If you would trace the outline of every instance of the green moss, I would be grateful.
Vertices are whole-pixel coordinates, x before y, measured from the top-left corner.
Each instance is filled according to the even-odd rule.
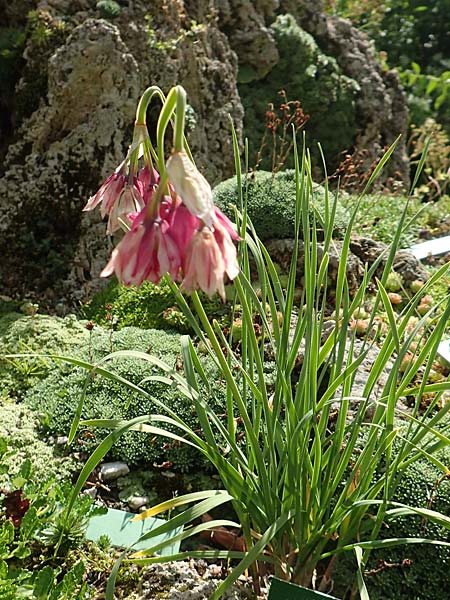
[[[450,548],[442,546],[420,545],[411,545],[374,552],[370,568],[375,566],[377,560],[381,558],[391,563],[401,563],[405,558],[411,561],[411,566],[386,569],[367,579],[371,600],[382,600],[392,598],[399,600],[446,600],[448,596],[448,574],[450,567]],[[409,469],[395,495],[396,500],[412,506],[429,507],[446,515],[450,514],[450,480],[444,480],[433,495],[432,504],[428,504],[430,495],[442,474],[438,469],[426,461],[420,461]],[[383,530],[383,537],[423,537],[450,542],[450,532],[442,527],[425,521],[420,517],[403,517],[389,523],[389,529]],[[440,457],[447,465],[450,461],[450,448]]]
[[[258,234],[262,240],[277,238],[282,239],[294,237],[294,232],[296,197],[295,175],[293,170],[287,170],[278,173],[274,176],[268,171],[258,171],[243,182],[243,190],[246,194],[248,214]],[[233,211],[229,204],[238,205],[237,183],[236,176],[219,184],[214,190],[214,200],[218,207],[231,217],[233,217]],[[319,223],[324,214],[325,204],[325,189],[318,184],[313,191],[312,198],[312,205],[316,210],[316,218]],[[347,212],[338,201],[335,224],[336,234],[345,230],[349,217]],[[330,193],[329,204],[331,205],[335,200]]]
[[[351,149],[356,132],[355,98],[359,87],[355,81],[343,75],[335,59],[324,54],[317,45],[313,37],[300,28],[292,15],[286,14],[277,17],[271,28],[279,53],[279,61],[268,75],[258,82],[240,83],[238,89],[245,111],[245,130],[250,142],[251,164],[255,162],[255,154],[259,148],[265,127],[265,116],[268,102],[278,106],[280,101],[279,90],[285,90],[289,100],[301,102],[303,110],[311,116],[306,128],[308,146],[312,148],[317,165],[321,163],[315,144],[319,140],[332,169],[340,162],[338,156],[342,151]],[[268,164],[265,160],[261,166],[268,169]]]
[[[149,329],[153,328],[183,333],[192,332],[187,320],[177,306],[176,299],[164,277],[158,285],[146,281],[138,288],[134,286],[128,287],[122,285],[115,281],[111,281],[106,288],[96,294],[89,303],[84,306],[82,311],[85,317],[100,325],[119,330],[125,327],[139,327],[143,329]],[[200,294],[205,311],[210,317],[216,319],[225,326],[229,324],[230,305],[222,303],[217,296],[210,300],[205,294]]]
[[[132,418],[139,415],[161,413],[162,409],[153,402],[152,396],[173,410],[191,426],[195,428],[199,426],[192,403],[175,388],[158,381],[146,381],[141,385],[151,396],[144,396],[127,388],[119,382],[108,380],[96,375],[89,383],[82,412],[82,418]],[[28,391],[26,398],[27,405],[42,415],[42,420],[50,434],[67,436],[86,377],[86,371],[63,364],[55,367],[47,377]],[[112,351],[127,350],[137,350],[157,356],[176,369],[180,359],[178,335],[156,330],[143,330],[136,328],[125,328],[117,332],[110,332],[97,328],[92,332],[91,343],[78,348],[77,355],[86,359],[96,361]],[[170,461],[174,463],[174,468],[184,472],[203,463],[201,456],[189,446],[170,442],[170,440],[144,433],[128,432],[117,441],[110,454],[111,458],[123,459],[132,464]],[[163,373],[159,370],[146,361],[133,358],[119,358],[104,365],[120,376],[137,384],[146,378]],[[217,373],[210,360],[204,359],[204,367],[211,380],[216,382],[213,393],[202,387],[202,395],[219,414],[225,413],[225,385],[218,380]],[[75,450],[91,450],[105,435],[105,431],[80,429],[74,445]],[[173,426],[172,431],[180,432]]]
[[[372,573],[365,578],[371,600],[383,600],[390,598],[397,600],[448,600],[448,574],[450,566],[450,548],[444,546],[424,544],[405,545],[373,551],[365,570]],[[430,508],[446,515],[450,514],[450,480],[442,478],[442,472],[428,461],[424,459],[416,462],[407,469],[394,495],[394,500],[410,506]],[[419,517],[409,516],[390,520],[383,527],[380,533],[380,538],[426,538],[450,542],[450,531]],[[338,597],[343,597],[349,583],[354,581],[356,565],[351,552],[340,558],[335,570],[335,591]],[[445,464],[450,464],[450,446],[436,456]],[[380,561],[384,561],[392,566],[380,569]],[[408,562],[401,566],[406,558]]]
[[[158,286],[147,281],[138,288],[134,286],[128,287],[121,285],[116,281],[111,281],[106,288],[94,296],[91,302],[83,307],[84,315],[98,324],[120,328],[130,326],[138,326],[142,328],[154,328],[166,330],[177,330],[183,332],[188,331],[188,325],[186,320],[177,308],[175,297],[166,281],[162,280]]]
[[[24,354],[38,352],[42,354],[69,354],[78,346],[88,344],[89,334],[83,323],[77,321],[73,315],[61,318],[44,315],[25,316],[18,313],[10,313],[0,317],[0,397],[22,397],[27,389],[46,376],[51,367],[51,362],[43,357],[29,357],[3,358],[9,354]]]

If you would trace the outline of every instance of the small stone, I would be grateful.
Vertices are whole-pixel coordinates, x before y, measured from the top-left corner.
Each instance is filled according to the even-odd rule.
[[[68,437],[66,436],[58,436],[56,439],[56,445],[63,445],[67,444],[68,440]]]
[[[95,487],[90,487],[92,488],[85,489],[83,492],[84,495],[89,496],[93,499],[95,499],[97,495],[97,488]]]
[[[64,303],[60,302],[58,302],[55,306],[55,311],[58,317],[59,316],[64,316],[66,312],[66,307]]]
[[[403,300],[401,295],[397,293],[393,292],[389,292],[388,294],[388,298],[391,304],[393,305],[397,305],[401,304]]]
[[[129,506],[131,510],[135,511],[146,505],[149,501],[149,500],[148,496],[133,496],[128,499],[128,506]]]
[[[131,471],[126,463],[117,461],[117,462],[104,463],[100,469],[100,476],[103,481],[111,481],[126,475]]]

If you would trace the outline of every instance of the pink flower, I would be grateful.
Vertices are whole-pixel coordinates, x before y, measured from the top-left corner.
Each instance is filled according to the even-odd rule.
[[[215,225],[218,222],[227,232],[233,240],[237,241],[241,239],[237,232],[234,224],[230,220],[219,208],[215,207],[214,210],[214,214],[215,218],[214,221]]]
[[[157,284],[165,273],[169,273],[172,279],[178,280],[181,263],[181,257],[177,246],[170,235],[168,223],[159,219],[155,220],[146,219],[145,208],[135,219],[132,227],[113,251],[110,261],[100,275],[106,277],[115,272],[117,279],[126,285],[141,285],[144,280],[148,280]]]
[[[142,187],[142,194],[145,205],[147,206],[149,201],[153,195],[157,187],[159,180],[159,176],[158,172],[154,169],[151,170],[146,166],[140,170],[138,174],[137,179],[140,183]]]
[[[192,214],[182,202],[178,196],[177,201],[174,205],[173,209],[170,215],[170,229],[172,237],[176,241],[182,257],[185,253],[187,248],[200,226],[201,224],[200,220]]]
[[[109,176],[94,196],[91,197],[83,209],[83,211],[89,211],[94,209],[97,205],[101,203],[102,216],[107,213],[109,214],[114,203],[121,193],[126,183],[126,176],[116,172]]]
[[[109,217],[107,227],[107,234],[111,235],[116,231],[121,228],[121,221],[123,221],[129,225],[131,225],[131,220],[128,215],[141,211],[145,205],[142,192],[142,185],[138,180],[132,185],[126,185],[119,196],[113,204],[109,213]],[[101,208],[102,218],[106,214]]]
[[[213,234],[221,255],[224,265],[224,271],[232,281],[239,273],[239,265],[238,265],[236,248],[232,241],[231,236],[228,229],[217,220],[214,225],[214,230]],[[232,234],[237,235],[233,229]]]
[[[109,177],[94,196],[90,198],[83,210],[86,211],[94,209],[100,203],[100,211],[102,218],[109,214],[107,229],[107,233],[111,235],[121,227],[121,220],[130,225],[131,222],[127,215],[134,212],[140,212],[144,206],[144,183],[138,178],[134,178],[133,184],[128,184],[126,175],[116,172]]]
[[[198,230],[192,239],[187,249],[184,259],[184,278],[182,282],[182,287],[189,293],[197,289],[204,290],[211,298],[217,290],[224,301],[225,299],[224,279],[225,271],[225,264],[218,244],[212,231],[208,227],[204,227],[200,230]]]

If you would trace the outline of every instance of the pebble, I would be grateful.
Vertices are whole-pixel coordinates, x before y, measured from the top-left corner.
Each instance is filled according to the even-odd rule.
[[[149,502],[149,500],[148,496],[133,496],[128,499],[128,505],[132,511],[138,510]]]
[[[117,461],[115,462],[105,463],[101,466],[100,471],[100,476],[103,481],[111,481],[119,478],[128,474],[130,470],[127,464],[123,462]]]

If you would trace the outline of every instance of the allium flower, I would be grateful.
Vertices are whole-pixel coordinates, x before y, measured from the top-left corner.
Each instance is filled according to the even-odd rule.
[[[235,226],[225,214],[218,208],[214,206],[214,220],[215,226],[217,223],[224,228],[233,240],[237,241],[241,239],[239,235],[236,230]]]
[[[159,219],[155,220],[146,218],[146,212],[145,208],[135,219],[131,228],[113,251],[111,259],[100,275],[106,277],[115,272],[117,279],[126,285],[141,285],[144,280],[148,280],[157,284],[165,273],[169,273],[172,279],[178,279],[181,262],[181,257],[177,246],[170,235],[168,222]]]
[[[233,243],[228,229],[217,220],[214,225],[214,230],[213,234],[221,254],[224,264],[224,269],[230,280],[233,280],[239,273],[239,265],[238,265],[236,248]],[[236,236],[237,234],[233,229],[232,231]]]
[[[145,204],[143,197],[143,190],[142,185],[138,180],[132,185],[126,185],[119,196],[113,204],[109,213],[109,217],[107,227],[107,234],[111,235],[121,227],[121,220],[130,225],[131,221],[129,215],[133,213],[139,212],[144,208]],[[101,207],[101,214],[103,218],[106,214]]]
[[[109,176],[94,196],[91,197],[83,209],[83,211],[91,211],[101,203],[102,217],[105,214],[109,214],[114,203],[121,193],[126,184],[127,179],[125,175],[121,173],[116,172]]]
[[[191,213],[203,221],[208,227],[212,228],[214,217],[214,206],[212,198],[212,191],[210,185],[200,172],[199,172],[186,153],[180,152],[174,152],[168,160],[166,166],[169,177],[175,191],[182,198],[183,202]]]
[[[178,196],[175,204],[174,205],[169,217],[171,235],[176,242],[182,256],[184,255],[188,246],[201,224],[200,220],[192,214],[182,202]]]
[[[182,287],[189,293],[197,289],[204,290],[211,298],[217,290],[224,301],[225,299],[224,279],[225,271],[225,263],[219,246],[212,231],[208,227],[204,227],[197,231],[187,249],[184,259],[184,278],[182,282]]]
[[[93,209],[100,204],[100,211],[102,218],[109,214],[107,229],[107,233],[111,235],[121,227],[120,220],[131,223],[128,217],[129,213],[140,212],[144,206],[145,175],[143,181],[135,177],[132,184],[128,183],[128,179],[126,175],[120,172],[114,172],[103,184],[95,195],[90,198],[83,210],[88,211]]]
[[[153,194],[156,189],[159,182],[159,176],[158,172],[154,169],[151,170],[146,166],[140,170],[138,174],[137,179],[140,183],[142,187],[141,187],[144,203],[147,207],[149,201]]]

